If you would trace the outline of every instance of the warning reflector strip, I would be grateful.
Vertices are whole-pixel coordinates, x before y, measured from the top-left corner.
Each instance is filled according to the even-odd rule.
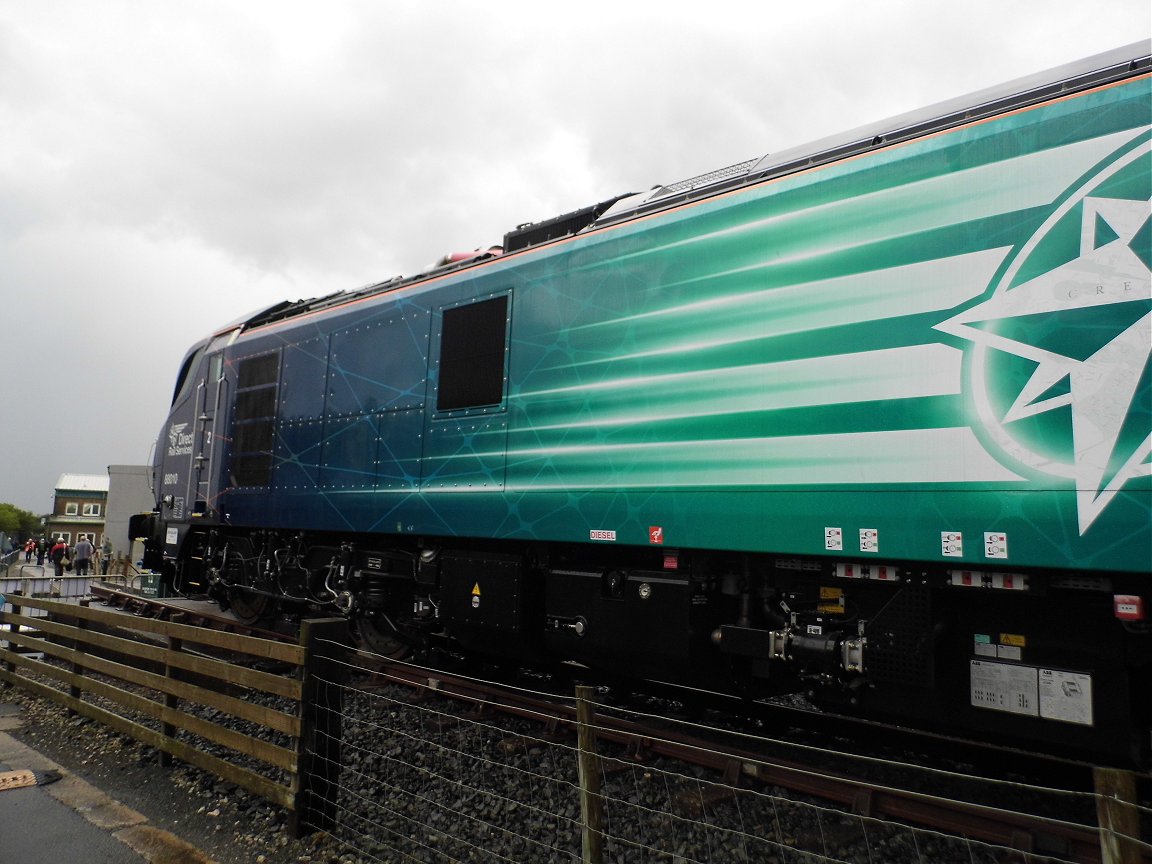
[[[1028,577],[1022,574],[960,570],[950,570],[950,585],[964,587],[980,587],[1004,590],[1023,591],[1028,591]]]
[[[836,574],[837,578],[854,579],[864,579],[878,581],[899,581],[898,569],[892,565],[877,564],[871,563],[867,564],[837,563],[836,568]]]

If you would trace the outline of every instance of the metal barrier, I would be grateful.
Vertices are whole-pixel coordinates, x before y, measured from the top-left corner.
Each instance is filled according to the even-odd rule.
[[[0,555],[0,576],[5,575],[10,567],[17,562],[20,555],[23,554],[22,550],[18,549]]]
[[[49,565],[42,565],[20,563],[9,566],[6,572],[0,574],[0,596],[19,595],[30,597],[75,600],[86,597],[90,594],[90,585],[93,577],[68,575],[57,578]],[[2,611],[12,611],[11,603],[5,601]]]

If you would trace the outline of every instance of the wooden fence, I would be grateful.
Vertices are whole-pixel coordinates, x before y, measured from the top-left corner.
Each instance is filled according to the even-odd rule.
[[[159,750],[164,763],[174,757],[216,775],[287,809],[294,837],[329,826],[331,819],[339,760],[342,664],[332,655],[347,641],[347,624],[342,618],[303,622],[296,645],[42,598],[8,595],[11,611],[0,611],[0,683],[25,689]],[[224,712],[253,733],[242,732],[197,715],[197,709]]]

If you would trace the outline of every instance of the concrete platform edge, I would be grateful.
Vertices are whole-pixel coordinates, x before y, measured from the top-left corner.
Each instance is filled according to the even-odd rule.
[[[38,771],[53,770],[61,773],[62,779],[43,788],[46,792],[99,828],[109,831],[116,839],[130,847],[152,864],[215,864],[202,852],[170,832],[150,825],[146,816],[119,803],[103,792],[31,748],[18,741],[4,731],[0,731],[0,762]],[[5,722],[3,727],[14,728],[18,725]]]

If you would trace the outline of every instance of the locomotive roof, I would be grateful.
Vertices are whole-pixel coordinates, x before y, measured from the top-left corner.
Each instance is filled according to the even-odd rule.
[[[644,192],[620,195],[548,220],[519,226],[505,235],[503,254],[542,246],[565,237],[605,227],[874,150],[1136,75],[1152,69],[1152,40],[1144,40],[1091,57],[777,153],[754,158],[673,184],[656,186]],[[482,264],[501,253],[482,254],[408,277],[400,276],[354,289],[307,300],[281,302],[218,331],[223,332],[238,326],[250,329],[356,300]]]

